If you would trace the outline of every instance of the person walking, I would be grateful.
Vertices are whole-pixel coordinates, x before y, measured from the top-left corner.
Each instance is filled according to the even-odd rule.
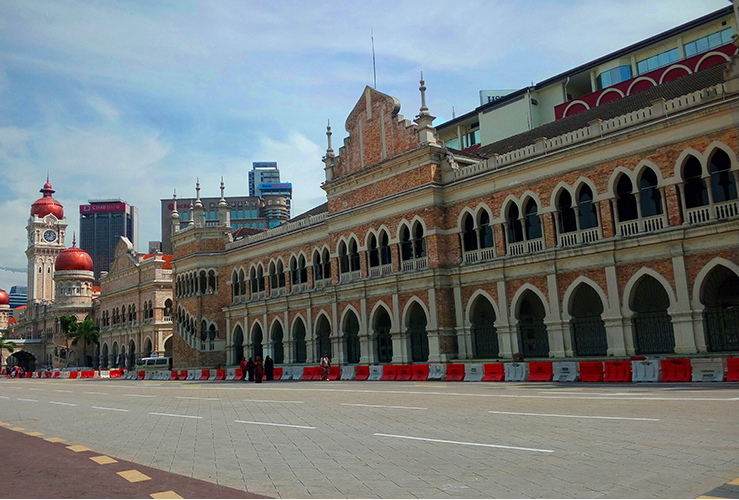
[[[264,375],[264,368],[261,357],[257,355],[256,361],[254,365],[254,379],[255,383],[261,383],[263,379]]]
[[[246,381],[247,379],[247,363],[246,358],[242,356],[239,366],[243,376],[242,380]]]
[[[321,374],[321,380],[329,380],[329,372],[331,364],[327,352],[324,352],[322,357],[320,361],[320,366],[322,371]]]
[[[274,363],[271,357],[268,354],[265,359],[264,364],[265,378],[269,381],[274,380]]]
[[[254,362],[253,362],[251,357],[250,357],[247,363],[246,374],[247,372],[247,380],[249,381],[253,381],[254,379]]]

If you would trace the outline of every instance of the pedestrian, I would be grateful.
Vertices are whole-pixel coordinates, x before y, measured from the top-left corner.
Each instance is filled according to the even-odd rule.
[[[320,361],[320,365],[322,372],[321,376],[321,380],[329,380],[329,372],[331,364],[327,352],[324,352],[322,357]]]
[[[263,379],[264,375],[264,369],[261,357],[257,355],[256,361],[254,365],[254,379],[255,383],[261,383]]]
[[[272,359],[269,355],[267,355],[264,362],[264,368],[266,380],[271,381],[269,380],[274,380],[274,363]]]
[[[248,381],[253,381],[254,379],[254,362],[253,362],[251,357],[250,357],[247,363],[247,369]]]
[[[247,371],[247,363],[245,357],[242,356],[239,366],[242,373],[242,380],[246,381],[247,379],[247,375],[246,377]]]

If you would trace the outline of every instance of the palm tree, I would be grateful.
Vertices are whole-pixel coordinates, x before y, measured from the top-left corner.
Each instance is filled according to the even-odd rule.
[[[4,334],[0,336],[0,368],[2,365],[2,349],[7,350],[11,355],[14,351],[16,346],[15,342],[7,339]]]
[[[65,336],[67,343],[67,348],[65,356],[65,366],[69,366],[69,349],[69,341],[74,338],[79,325],[75,316],[71,315],[66,315],[59,318],[60,327]]]
[[[99,344],[99,327],[97,326],[92,318],[88,317],[81,323],[77,324],[76,330],[72,335],[72,346],[76,346],[81,339],[83,343],[83,366],[86,366],[87,361],[86,354],[86,348],[88,344]]]

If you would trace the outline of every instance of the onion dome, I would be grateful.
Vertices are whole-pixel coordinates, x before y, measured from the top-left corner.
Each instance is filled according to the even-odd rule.
[[[74,238],[72,247],[71,247],[61,251],[56,260],[55,267],[55,271],[93,271],[93,263],[91,258],[87,252],[76,247],[76,238]]]
[[[31,205],[31,215],[42,218],[49,214],[53,214],[58,219],[63,219],[64,215],[63,206],[51,196],[54,192],[47,176],[47,182],[40,191],[44,196]]]
[[[0,290],[0,305],[9,305],[9,297],[8,293],[1,289]]]

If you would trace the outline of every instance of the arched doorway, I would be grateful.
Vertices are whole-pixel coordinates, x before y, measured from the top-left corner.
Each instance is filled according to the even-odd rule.
[[[409,341],[410,341],[411,361],[416,362],[428,362],[429,350],[428,335],[426,330],[427,320],[426,316],[422,308],[418,303],[414,303],[408,313],[408,320],[407,324]]]
[[[9,368],[16,366],[23,368],[25,372],[34,372],[36,367],[36,359],[34,355],[29,352],[20,350],[21,351],[16,351],[7,358],[6,362],[6,366]]]
[[[603,310],[603,305],[600,297],[592,287],[585,284],[580,284],[573,295],[570,307],[570,327],[573,343],[573,348],[576,356],[606,356],[608,347],[606,331],[604,322],[601,317]]]
[[[107,343],[105,343],[104,345],[103,343],[101,362],[101,367],[104,369],[108,368],[109,359],[109,349]]]
[[[473,346],[473,358],[484,359],[497,358],[499,353],[497,330],[494,325],[496,317],[492,304],[486,298],[481,296],[476,299],[473,306],[471,317],[471,331]]]
[[[165,340],[164,345],[164,356],[167,357],[172,357],[172,335]]]
[[[380,307],[377,311],[373,327],[375,334],[375,346],[378,363],[391,363],[393,356],[392,336],[390,332],[392,325],[390,317],[387,311],[384,307]]]
[[[724,266],[716,266],[707,276],[702,289],[701,300],[705,307],[703,314],[706,341],[709,352],[739,351],[739,276]]]
[[[257,357],[263,358],[263,344],[262,346],[263,338],[263,334],[261,326],[258,323],[254,325],[252,332],[252,351],[255,362]]]
[[[634,313],[632,317],[632,326],[635,346],[638,354],[661,354],[674,352],[675,342],[672,322],[667,310],[670,304],[669,298],[663,286],[654,278],[650,276],[644,276],[639,281],[632,295],[631,308]]]
[[[273,360],[274,364],[284,364],[283,329],[281,322],[277,321],[273,325],[271,337],[273,349]]]
[[[237,325],[234,331],[233,340],[233,357],[232,364],[239,364],[244,357],[244,347],[243,349],[244,338],[243,331],[240,325]]]
[[[330,341],[331,330],[330,325],[326,317],[322,315],[317,322],[316,333],[317,345],[316,359],[319,359],[325,351],[328,355],[330,360],[333,356],[331,345],[331,339]]]
[[[518,328],[520,348],[524,356],[529,357],[549,357],[549,342],[547,330],[544,320],[546,313],[544,306],[540,298],[530,290],[526,290],[521,298],[519,307],[518,318]]]
[[[358,333],[359,335],[359,323],[357,318],[353,311],[348,311],[345,317],[343,329],[347,363],[352,364],[358,364],[361,356],[361,348]]]
[[[144,349],[142,352],[142,357],[150,357],[152,354],[153,349],[151,340],[148,338],[145,340]]]
[[[294,356],[294,363],[305,363],[307,356],[306,331],[305,325],[302,319],[298,318],[295,322],[293,328]]]
[[[136,345],[134,341],[135,340],[130,340],[129,344],[128,355],[128,360],[127,367],[129,370],[133,368],[135,366],[136,362]]]

